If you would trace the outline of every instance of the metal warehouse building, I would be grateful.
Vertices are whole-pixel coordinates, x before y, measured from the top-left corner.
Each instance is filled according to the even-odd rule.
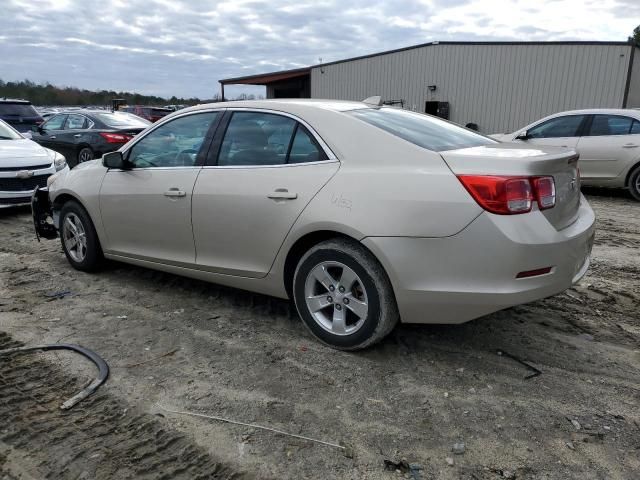
[[[438,115],[460,124],[475,123],[481,132],[490,133],[512,131],[537,119],[558,111],[582,108],[640,108],[640,46],[630,42],[435,42],[298,69],[220,80],[224,96],[224,85],[235,84],[266,85],[267,98],[320,98],[358,100],[380,94],[385,101],[413,110]]]

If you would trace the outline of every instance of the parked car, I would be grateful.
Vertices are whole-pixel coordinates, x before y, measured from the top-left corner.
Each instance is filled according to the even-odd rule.
[[[30,203],[34,190],[38,187],[44,187],[49,177],[56,172],[68,170],[64,157],[58,153],[40,146],[34,142],[25,138],[16,130],[0,119],[0,208]]]
[[[168,115],[174,111],[172,109],[164,107],[133,106],[123,106],[119,107],[119,111],[131,113],[147,120],[153,123]]]
[[[30,132],[32,127],[40,125],[44,120],[29,101],[25,100],[16,99],[0,98],[0,120],[4,121],[20,133]]]
[[[152,123],[128,113],[80,109],[55,114],[40,126],[32,128],[32,139],[41,145],[61,153],[66,157],[71,168],[80,163],[100,157],[105,153],[116,150]]]
[[[160,121],[117,151],[54,177],[48,190],[37,191],[33,208],[37,228],[51,215],[60,234],[64,251],[73,268],[94,271],[104,257],[293,300],[304,323],[320,341],[337,348],[351,350],[367,347],[385,337],[398,322],[429,323],[460,323],[512,306],[558,294],[580,279],[587,271],[594,232],[594,213],[580,192],[575,151],[502,143],[435,117],[367,103],[336,101],[273,100],[208,104],[181,110]]]
[[[640,202],[640,111],[636,109],[591,109],[562,112],[546,117],[510,134],[491,135],[502,141],[522,142],[530,145],[559,146],[575,149],[580,154],[579,166],[582,185],[628,188],[633,197]]]

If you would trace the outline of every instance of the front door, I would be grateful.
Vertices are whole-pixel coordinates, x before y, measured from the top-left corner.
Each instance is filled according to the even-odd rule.
[[[531,145],[554,146],[576,149],[581,132],[587,119],[587,115],[565,115],[550,119],[532,127],[527,132],[527,138],[526,143]]]
[[[625,170],[626,166],[640,158],[640,122],[634,118],[618,115],[594,115],[590,126],[580,139],[578,145],[578,150],[580,154],[580,165],[581,177],[588,179],[604,179],[617,177]]]
[[[63,154],[58,136],[63,132],[64,125],[67,115],[65,114],[57,114],[46,121],[41,127],[39,131],[32,133],[32,139],[44,147],[49,148]]]
[[[193,199],[193,223],[198,265],[216,272],[249,277],[263,277],[268,273],[285,238],[294,223],[307,204],[338,170],[340,163],[322,147],[318,138],[299,122],[287,116],[255,111],[235,111],[232,115],[221,143],[215,165],[204,167],[196,183]]]
[[[194,184],[201,169],[202,152],[207,150],[219,112],[206,112],[183,115],[161,125],[142,137],[124,154],[130,168],[123,170],[109,170],[105,176],[100,193],[100,206],[103,224],[107,235],[108,253],[178,265],[192,265],[196,259],[191,220],[192,196]]]

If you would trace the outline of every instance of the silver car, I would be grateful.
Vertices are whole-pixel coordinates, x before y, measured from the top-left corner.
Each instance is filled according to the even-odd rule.
[[[293,300],[305,325],[319,340],[337,349],[360,350],[384,338],[399,321],[417,323],[462,323],[504,308],[558,294],[580,279],[587,271],[594,230],[594,213],[580,193],[576,151],[502,143],[434,117],[370,103],[302,100],[271,100],[200,105],[174,113],[141,133],[118,151],[54,176],[49,187],[34,194],[34,216],[38,232],[52,238],[59,229],[65,254],[75,269],[95,271],[103,257]]]
[[[575,149],[580,155],[579,166],[583,184],[591,186],[627,188],[634,198],[640,202],[640,109],[591,109],[560,112],[537,121],[513,133],[492,135],[492,137],[507,142],[525,143],[532,146],[558,146]]]

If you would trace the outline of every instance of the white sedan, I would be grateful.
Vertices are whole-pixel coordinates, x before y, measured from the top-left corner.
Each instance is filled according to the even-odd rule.
[[[52,150],[45,148],[26,138],[6,123],[0,120],[0,208],[30,203],[32,194],[37,187],[44,187],[49,176],[55,173],[67,168],[64,156]]]
[[[53,237],[58,229],[67,259],[74,268],[92,272],[106,258],[293,300],[305,325],[321,341],[338,349],[361,349],[380,340],[399,322],[428,323],[461,323],[507,307],[558,294],[580,279],[588,268],[594,229],[594,214],[579,189],[575,151],[501,143],[437,118],[372,103],[300,100],[272,100],[201,105],[176,112],[143,131],[121,149],[53,176],[48,191],[37,191],[33,204],[36,229],[44,237]]]
[[[630,109],[590,109],[562,112],[546,117],[512,133],[506,134],[496,134],[491,136],[502,141],[526,143],[530,145],[557,146],[574,149],[580,154],[579,162],[580,174],[583,185],[628,188],[633,197],[640,202],[640,110]]]

